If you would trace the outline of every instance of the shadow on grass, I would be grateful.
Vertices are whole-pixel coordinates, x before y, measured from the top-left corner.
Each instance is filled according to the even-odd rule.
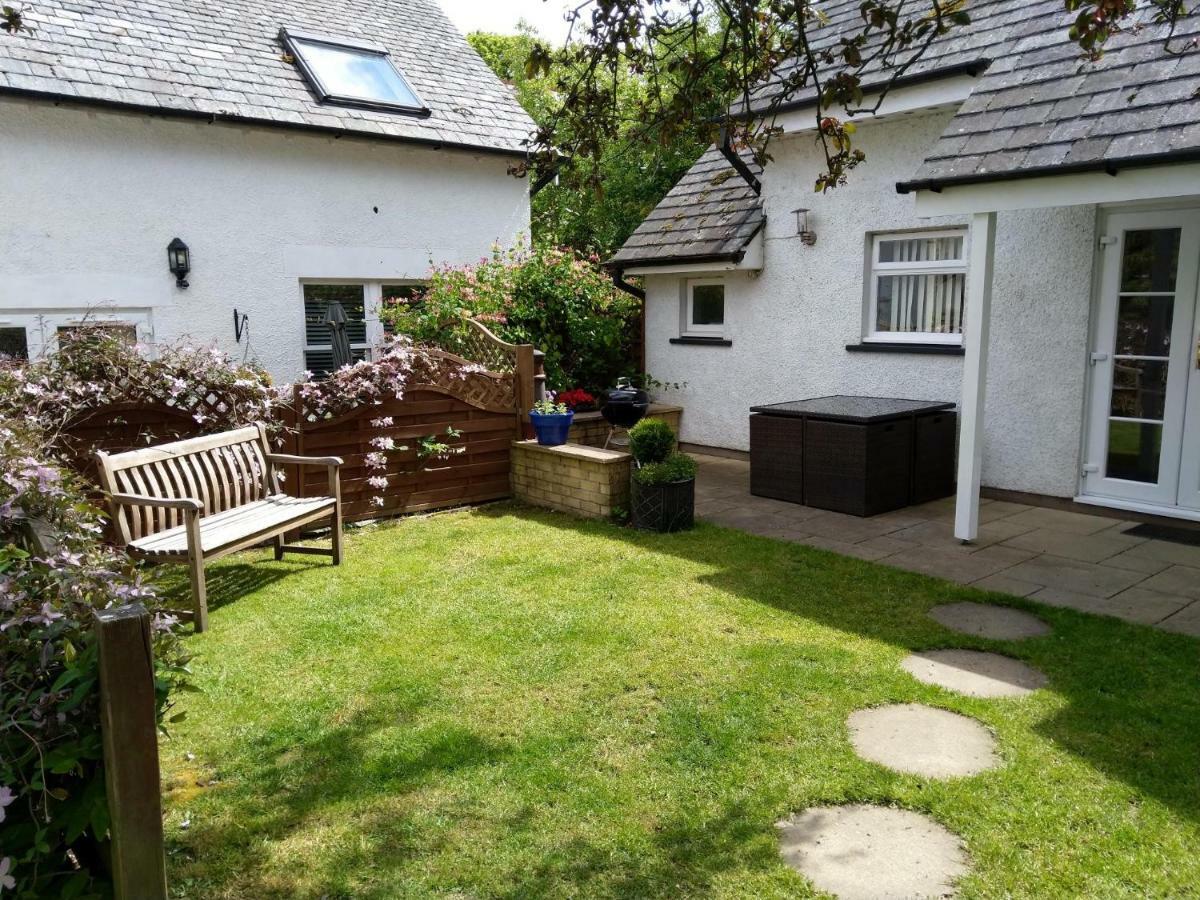
[[[398,746],[384,734],[415,716],[426,700],[392,700],[331,726],[328,717],[316,715],[286,727],[262,732],[239,758],[252,762],[209,790],[228,792],[222,799],[237,811],[235,819],[198,816],[185,837],[171,839],[167,851],[205,866],[209,847],[236,851],[237,867],[222,867],[220,859],[212,860],[216,870],[205,873],[206,886],[223,883],[239,897],[295,897],[296,883],[289,877],[276,882],[269,873],[281,865],[327,873],[311,895],[327,897],[356,896],[355,886],[342,880],[344,874],[399,867],[418,852],[429,852],[430,842],[421,834],[406,801],[416,790],[465,770],[494,764],[505,758],[511,749],[454,724],[420,727]],[[333,851],[322,843],[322,831],[349,824],[361,838]],[[392,801],[383,809],[360,810],[361,803],[385,796]],[[358,760],[358,766],[331,765],[332,760]],[[270,852],[281,850],[295,858],[284,861]]]
[[[282,580],[328,563],[310,560],[302,561],[286,558],[282,561],[263,560],[253,563],[224,563],[206,568],[207,605],[211,612]],[[165,603],[174,609],[190,611],[192,607],[190,580],[186,566],[163,563],[150,568],[148,577],[158,589]]]
[[[783,541],[743,534],[764,549],[758,553],[730,551],[726,529],[704,524],[692,533],[657,535],[523,507],[492,506],[471,513],[483,517],[523,516],[555,528],[616,538],[650,554],[669,554],[711,569],[698,579],[708,586],[855,635],[915,651],[943,647],[991,650],[1027,660],[1049,676],[1048,688],[1068,701],[1059,711],[1034,725],[1035,731],[1102,772],[1192,820],[1200,820],[1200,641],[1119,620],[1038,604]],[[1052,635],[1018,642],[990,641],[939,628],[924,613],[934,605],[963,600],[994,603],[1030,610],[1053,625]],[[777,577],[761,577],[764,565]]]

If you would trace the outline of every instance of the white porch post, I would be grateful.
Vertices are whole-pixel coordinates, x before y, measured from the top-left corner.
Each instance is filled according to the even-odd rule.
[[[986,384],[995,247],[996,212],[974,213],[971,220],[969,265],[966,287],[966,307],[964,315],[964,341],[965,351],[960,414],[960,429],[955,526],[955,536],[963,542],[973,541],[978,534]]]

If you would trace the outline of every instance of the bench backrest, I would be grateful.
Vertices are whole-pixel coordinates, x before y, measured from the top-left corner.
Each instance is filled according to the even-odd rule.
[[[192,498],[202,502],[204,515],[236,508],[278,491],[278,482],[265,456],[269,452],[265,428],[260,424],[217,434],[202,436],[118,454],[96,453],[102,488],[110,494],[133,494],[158,498]],[[113,504],[112,514],[120,541],[126,543],[185,523],[181,510]]]

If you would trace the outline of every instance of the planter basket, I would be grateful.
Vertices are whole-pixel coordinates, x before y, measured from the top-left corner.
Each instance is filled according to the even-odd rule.
[[[631,488],[631,517],[633,526],[643,531],[672,532],[690,529],[694,524],[694,479],[664,484],[642,485],[634,479]]]

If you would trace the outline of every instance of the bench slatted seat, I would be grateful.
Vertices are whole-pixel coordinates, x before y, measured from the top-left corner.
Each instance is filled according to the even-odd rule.
[[[187,563],[191,577],[194,629],[201,632],[208,626],[204,563],[273,538],[276,560],[286,552],[330,555],[334,565],[340,564],[342,552],[342,517],[338,457],[300,457],[270,452],[265,428],[260,424],[120,454],[96,453],[102,487],[109,496],[111,513],[118,536],[132,556],[149,560]],[[282,493],[278,468],[284,465],[325,466],[330,474],[328,496],[296,498]],[[323,518],[331,521],[331,549],[285,545],[284,534]]]

